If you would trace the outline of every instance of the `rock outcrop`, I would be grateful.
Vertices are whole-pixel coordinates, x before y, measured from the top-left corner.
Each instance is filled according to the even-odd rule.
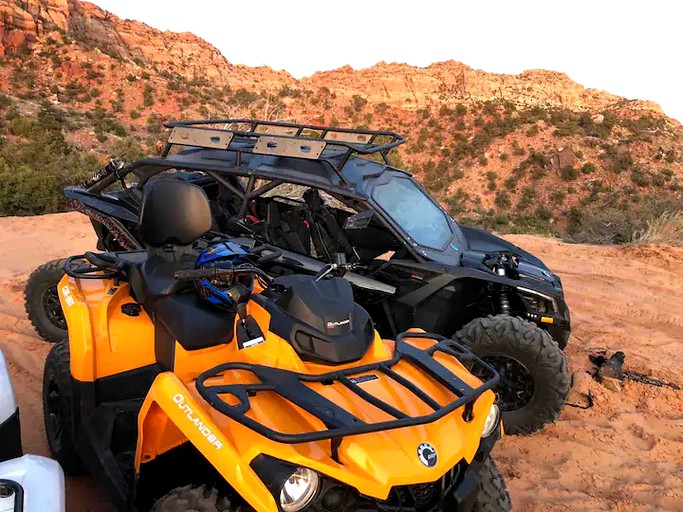
[[[78,0],[0,0],[0,56],[32,48],[47,31],[58,29],[82,45],[120,59],[133,61],[148,71],[176,75],[188,80],[206,80],[218,86],[240,87],[256,91],[276,91],[284,86],[316,91],[325,87],[341,97],[360,95],[372,103],[385,103],[408,110],[434,103],[466,103],[505,99],[519,106],[537,106],[599,112],[617,105],[636,112],[645,110],[662,114],[660,107],[652,102],[638,101],[623,102],[623,98],[601,91],[582,87],[563,73],[540,70],[530,70],[517,75],[487,73],[453,61],[436,63],[424,68],[395,63],[381,62],[369,68],[354,71],[350,66],[318,73],[298,81],[285,72],[265,67],[252,67],[233,65],[212,45],[193,34],[160,31],[140,22],[120,19],[115,15],[92,4]]]
[[[66,29],[69,15],[69,5],[67,0],[32,0],[26,1],[0,0],[0,56],[20,51],[31,46],[43,34],[45,30],[55,28]]]

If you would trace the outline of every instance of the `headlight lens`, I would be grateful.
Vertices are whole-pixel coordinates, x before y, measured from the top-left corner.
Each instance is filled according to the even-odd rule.
[[[482,437],[487,437],[491,435],[495,430],[499,422],[500,416],[500,412],[499,408],[495,403],[491,407],[487,416],[482,434]]]
[[[280,505],[284,512],[296,512],[308,505],[315,495],[320,483],[320,479],[318,473],[310,469],[301,467],[296,470],[284,483],[280,495]]]

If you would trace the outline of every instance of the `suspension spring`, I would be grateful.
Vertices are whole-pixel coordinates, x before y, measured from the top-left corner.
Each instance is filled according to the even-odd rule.
[[[510,304],[508,296],[506,292],[501,291],[500,298],[500,310],[501,314],[504,314],[509,315],[511,310]]]

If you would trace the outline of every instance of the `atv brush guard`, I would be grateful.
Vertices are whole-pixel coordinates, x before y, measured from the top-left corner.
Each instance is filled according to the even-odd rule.
[[[330,439],[338,445],[343,437],[432,423],[464,405],[463,419],[471,421],[474,401],[487,390],[492,389],[498,382],[499,376],[495,369],[477,357],[466,348],[450,339],[434,334],[406,332],[397,336],[394,358],[385,361],[318,375],[301,374],[280,369],[245,363],[227,363],[219,365],[201,374],[196,381],[196,387],[200,395],[216,410],[273,441],[290,444],[311,442]],[[309,413],[321,421],[328,429],[295,434],[279,432],[263,425],[246,415],[251,408],[249,397],[265,391],[273,392]],[[411,416],[370,394],[353,381],[352,376],[363,374],[370,371],[377,371],[392,379],[435,411],[429,414],[420,416]],[[340,383],[367,402],[396,419],[372,423],[366,423],[308,387],[304,382]],[[410,381],[392,369],[401,360],[408,361],[455,395],[457,399],[445,405],[441,405]],[[481,385],[474,389],[433,358],[436,352],[447,354],[478,370],[483,370],[487,377]],[[206,381],[231,370],[244,370],[252,372],[260,381],[259,383],[209,386]],[[437,340],[436,344],[426,349],[420,349],[404,341],[405,337]],[[220,395],[232,395],[241,402],[236,405],[229,405]]]

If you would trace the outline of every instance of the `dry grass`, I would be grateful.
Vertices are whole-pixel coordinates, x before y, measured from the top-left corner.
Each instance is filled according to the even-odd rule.
[[[683,244],[683,211],[666,212],[655,218],[647,221],[647,226],[643,229],[634,232],[632,236],[632,243],[637,244]]]

